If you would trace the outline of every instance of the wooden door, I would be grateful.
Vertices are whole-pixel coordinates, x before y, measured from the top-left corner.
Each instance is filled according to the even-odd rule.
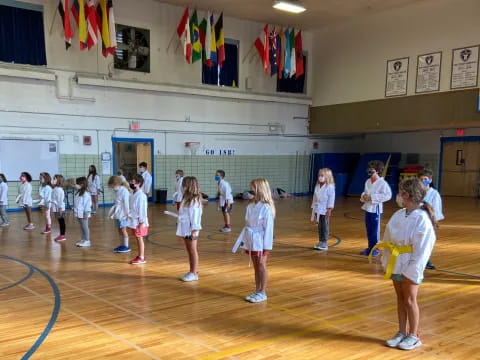
[[[151,143],[138,143],[137,146],[137,168],[138,170],[138,165],[142,162],[146,162],[147,164],[147,170],[151,173],[152,173],[151,169],[152,165],[151,147]]]
[[[480,142],[448,142],[443,144],[442,169],[442,187],[441,189],[442,195],[453,196],[459,196],[474,197],[479,195],[480,169]]]

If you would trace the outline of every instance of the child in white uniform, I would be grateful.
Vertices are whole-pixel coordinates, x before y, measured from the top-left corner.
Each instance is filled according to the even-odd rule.
[[[65,235],[66,231],[66,227],[65,220],[64,216],[66,207],[65,206],[65,192],[63,188],[64,182],[64,177],[58,174],[53,177],[52,183],[53,187],[52,197],[51,210],[56,216],[58,223],[59,223],[60,233],[54,240],[58,242],[67,240],[66,239]]]
[[[147,195],[147,199],[151,194],[152,180],[152,175],[149,173],[148,168],[148,164],[145,162],[141,162],[139,165],[139,171],[143,178],[143,184],[142,188],[143,192]]]
[[[138,256],[131,260],[128,264],[137,265],[146,263],[144,247],[144,237],[148,235],[148,230],[149,224],[147,215],[148,205],[148,201],[147,196],[142,189],[144,179],[140,174],[136,174],[131,181],[130,188],[135,192],[130,196],[129,213],[127,225],[131,230],[132,234],[136,237],[138,249]]]
[[[246,225],[237,240],[232,250],[235,253],[239,247],[243,248],[250,255],[254,265],[256,289],[252,294],[248,295],[245,299],[250,302],[255,303],[266,301],[267,299],[266,291],[268,274],[267,269],[267,262],[268,256],[273,247],[273,234],[274,228],[275,208],[269,183],[266,179],[259,178],[251,181],[250,186],[250,191],[253,196],[253,198],[247,207],[245,219]]]
[[[127,223],[129,211],[130,199],[131,194],[120,176],[110,176],[108,183],[108,187],[114,191],[115,195],[115,202],[109,213],[110,217],[115,220],[116,227],[118,228],[121,239],[121,244],[112,250],[118,253],[126,253],[132,251],[129,247],[129,239],[127,231]]]
[[[214,180],[218,182],[218,201],[224,218],[225,226],[219,230],[222,232],[228,233],[231,232],[231,225],[230,216],[232,209],[233,203],[234,203],[233,199],[231,186],[228,182],[224,180],[225,176],[225,172],[222,170],[217,170]]]
[[[40,203],[39,203],[41,211],[43,212],[46,224],[45,228],[42,234],[47,234],[51,233],[51,201],[52,197],[51,176],[46,172],[42,172],[39,177],[40,181],[39,195],[40,199]]]
[[[329,237],[329,222],[335,202],[335,191],[334,178],[331,170],[327,168],[319,169],[317,183],[315,187],[311,208],[312,208],[312,212],[311,221],[315,221],[318,223],[319,241],[314,247],[314,249],[326,251],[328,248],[327,241]]]
[[[182,183],[184,178],[183,177],[184,173],[182,169],[178,169],[175,174],[176,180],[175,186],[175,190],[176,190],[173,195],[173,202],[175,203],[177,211],[179,211],[182,202],[183,196],[183,187]]]
[[[87,177],[88,185],[88,192],[89,192],[91,196],[92,206],[92,213],[95,214],[98,208],[98,194],[101,190],[101,187],[100,178],[94,165],[90,165],[89,169],[89,173]]]
[[[438,191],[431,186],[432,182],[433,175],[433,171],[425,168],[425,169],[421,170],[418,175],[420,179],[428,189],[425,197],[424,202],[428,203],[434,210],[435,220],[438,222],[444,219],[442,201],[441,197]],[[435,270],[436,268],[433,264],[429,258],[427,263],[426,268],[427,269]]]
[[[0,214],[2,222],[0,225],[0,227],[4,227],[9,226],[9,223],[7,214],[8,198],[8,187],[7,180],[4,174],[0,172]]]
[[[24,209],[27,219],[27,225],[24,226],[23,230],[34,230],[35,226],[32,221],[31,216],[31,209],[33,201],[32,198],[32,187],[31,183],[32,179],[31,175],[27,172],[21,172],[20,179],[21,183],[19,187],[19,194],[17,197],[17,201]]]
[[[181,279],[183,282],[198,281],[198,254],[197,245],[199,236],[199,232],[202,228],[201,227],[202,205],[200,189],[197,179],[194,177],[185,177],[183,180],[183,199],[180,206],[176,235],[183,238],[189,257],[190,271],[185,274]]]
[[[380,175],[384,171],[384,166],[383,162],[375,160],[376,161],[370,161],[367,166],[369,177],[366,182],[364,191],[361,195],[360,201],[364,203],[361,208],[365,211],[365,222],[368,241],[368,247],[359,253],[362,255],[369,255],[373,247],[377,244],[380,239],[380,225],[381,215],[383,212],[383,203],[391,199],[391,190],[388,184]],[[377,256],[379,251],[375,250],[372,256]]]
[[[87,178],[81,177],[76,179],[76,184],[75,188],[77,189],[74,200],[75,205],[74,208],[74,214],[78,221],[80,226],[81,232],[81,240],[75,244],[80,247],[91,247],[89,225],[88,223],[91,216],[92,208],[92,199],[91,194],[87,191],[88,185]]]
[[[384,249],[382,256],[382,265],[386,271],[386,276],[391,278],[397,295],[397,306],[399,325],[399,332],[391,339],[387,340],[386,345],[390,347],[397,347],[404,350],[410,350],[422,345],[418,335],[419,317],[419,310],[417,302],[418,285],[422,282],[425,266],[431,254],[436,238],[434,229],[435,221],[432,208],[427,204],[423,203],[427,189],[418,178],[411,178],[402,181],[399,186],[399,192],[404,208],[397,211],[388,222],[384,236],[384,242],[377,246]],[[400,253],[396,260],[392,256],[392,251],[395,246]],[[409,326],[407,332],[407,321]]]

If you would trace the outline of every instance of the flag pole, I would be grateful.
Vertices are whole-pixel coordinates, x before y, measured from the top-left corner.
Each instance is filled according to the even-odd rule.
[[[252,43],[252,44],[248,51],[244,57],[242,61],[242,63],[243,65],[249,56],[252,50],[255,46],[255,43]]]
[[[175,36],[176,30],[175,28],[171,37],[168,45],[166,50],[167,54],[171,46],[173,40]]]
[[[53,26],[57,16],[58,10],[58,9],[59,8],[55,7],[53,18],[51,23],[49,31],[49,35],[51,35],[53,30]]]

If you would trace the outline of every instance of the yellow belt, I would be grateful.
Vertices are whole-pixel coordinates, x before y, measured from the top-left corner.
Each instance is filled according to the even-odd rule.
[[[369,260],[371,263],[373,251],[378,248],[385,248],[390,250],[391,254],[387,267],[384,278],[388,280],[390,279],[397,260],[398,255],[400,254],[413,252],[413,248],[411,245],[397,246],[390,242],[380,242],[373,247],[369,255]]]

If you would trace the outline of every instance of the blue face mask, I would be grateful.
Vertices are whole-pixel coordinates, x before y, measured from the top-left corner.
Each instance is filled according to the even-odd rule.
[[[215,182],[216,181],[220,181],[220,179],[221,181],[220,176],[218,176],[218,175],[214,177]]]
[[[3,181],[0,177],[0,185]]]
[[[431,181],[426,179],[424,181],[423,179],[424,186],[425,184],[428,188],[430,185]]]

